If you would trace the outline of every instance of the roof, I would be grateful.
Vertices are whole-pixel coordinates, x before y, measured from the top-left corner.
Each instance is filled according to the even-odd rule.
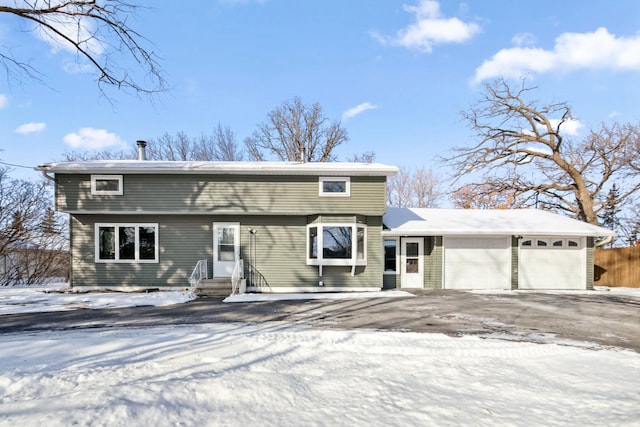
[[[398,167],[377,163],[327,162],[314,162],[310,163],[294,162],[220,162],[198,161],[150,161],[128,160],[100,160],[102,161],[70,162],[49,163],[40,165],[34,169],[41,171],[60,174],[94,173],[159,174],[221,174],[264,175],[318,175],[339,176],[343,175],[352,176],[391,176],[397,173]]]
[[[528,235],[551,236],[590,236],[595,237],[616,236],[612,230],[597,226],[546,211],[534,209],[504,209],[500,210],[456,209],[389,208],[383,218],[383,222],[390,230],[385,230],[383,234],[390,236],[433,236],[456,235]]]

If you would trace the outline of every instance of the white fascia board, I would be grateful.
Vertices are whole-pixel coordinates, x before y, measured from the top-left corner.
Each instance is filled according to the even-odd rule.
[[[44,172],[66,174],[91,173],[114,174],[231,174],[254,175],[296,175],[357,176],[394,176],[398,171],[398,167],[377,163],[370,163],[318,162],[310,163],[288,162],[207,162],[185,161],[138,161],[119,160],[111,161],[67,162],[42,164],[34,169]]]

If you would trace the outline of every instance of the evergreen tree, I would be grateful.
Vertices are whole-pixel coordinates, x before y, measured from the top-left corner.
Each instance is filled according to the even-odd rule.
[[[45,211],[43,215],[42,221],[40,227],[41,230],[44,234],[49,235],[56,234],[58,229],[58,225],[55,216],[55,214],[52,208],[48,207]]]
[[[618,188],[615,183],[614,183],[607,195],[603,208],[603,212],[600,216],[602,226],[615,231],[620,225],[619,215],[621,211],[619,206],[620,198],[620,193]],[[613,241],[611,245],[613,247]]]

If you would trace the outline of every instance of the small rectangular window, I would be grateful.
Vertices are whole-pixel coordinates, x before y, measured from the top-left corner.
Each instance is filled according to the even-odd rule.
[[[564,245],[564,244],[563,240],[554,240],[552,244],[553,247],[563,247]]]
[[[319,180],[319,196],[350,196],[350,178],[346,177],[321,177]]]
[[[91,194],[96,195],[123,195],[123,179],[122,175],[91,175]]]
[[[384,240],[384,271],[388,273],[396,273],[397,253],[397,244],[396,240]]]
[[[96,224],[95,259],[96,262],[158,262],[158,228],[157,224]]]

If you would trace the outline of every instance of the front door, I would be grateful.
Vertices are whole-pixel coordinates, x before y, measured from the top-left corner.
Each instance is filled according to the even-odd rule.
[[[424,267],[423,254],[424,238],[403,238],[401,241],[401,288],[424,288]]]
[[[213,223],[213,277],[231,277],[237,260],[239,259],[240,251],[240,228],[239,223]]]

